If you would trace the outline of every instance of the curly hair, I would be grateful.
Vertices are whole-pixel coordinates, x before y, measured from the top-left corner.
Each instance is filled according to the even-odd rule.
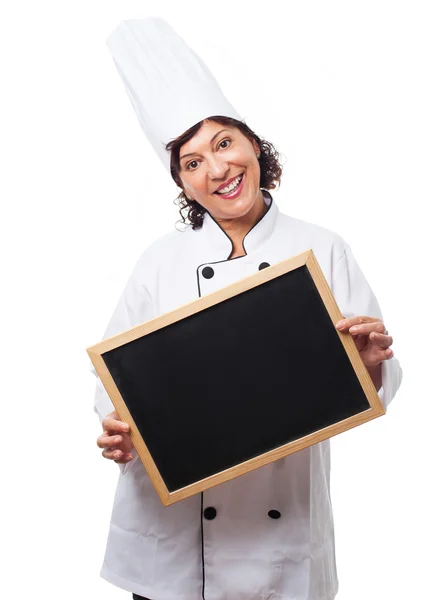
[[[166,150],[171,152],[170,172],[174,181],[182,191],[173,202],[178,205],[182,223],[186,224],[187,218],[193,229],[201,228],[206,209],[194,200],[188,200],[183,190],[183,185],[180,176],[180,148],[196,134],[205,121],[214,121],[223,125],[238,128],[250,141],[255,140],[260,148],[259,164],[260,168],[260,188],[268,190],[274,189],[281,184],[282,166],[279,161],[279,154],[271,143],[262,139],[243,122],[230,117],[222,116],[212,116],[199,122],[166,145]]]

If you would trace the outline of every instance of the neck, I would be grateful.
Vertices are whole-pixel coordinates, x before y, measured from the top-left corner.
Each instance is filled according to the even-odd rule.
[[[256,201],[250,211],[241,217],[233,219],[221,219],[216,221],[225,232],[231,240],[233,244],[233,251],[230,257],[241,256],[245,254],[243,247],[243,242],[244,238],[247,234],[261,218],[266,211],[267,207],[261,189]]]

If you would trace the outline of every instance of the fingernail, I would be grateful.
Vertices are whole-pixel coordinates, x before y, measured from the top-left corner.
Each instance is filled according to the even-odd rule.
[[[360,326],[352,326],[349,331],[351,332],[355,332],[360,331]]]
[[[122,455],[122,453],[118,451],[114,453],[114,458],[120,458]]]
[[[124,425],[123,423],[122,428],[124,431],[128,431],[129,429],[129,425],[125,424]]]
[[[342,329],[343,328],[345,324],[344,320],[342,320],[338,322],[336,326],[338,329]]]

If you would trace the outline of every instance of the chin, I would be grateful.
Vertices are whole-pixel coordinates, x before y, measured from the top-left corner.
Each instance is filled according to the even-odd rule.
[[[238,202],[233,202],[229,205],[229,201],[225,201],[220,204],[218,204],[217,209],[220,214],[224,214],[230,218],[239,218],[244,216],[248,214],[252,209],[255,203],[255,200],[245,199],[239,199]]]
[[[207,200],[205,203],[201,202],[205,209],[214,217],[222,219],[232,219],[244,217],[246,215],[252,210],[259,197],[259,189],[256,190],[251,194],[250,190],[246,189],[236,198],[232,199],[225,199],[212,195]]]

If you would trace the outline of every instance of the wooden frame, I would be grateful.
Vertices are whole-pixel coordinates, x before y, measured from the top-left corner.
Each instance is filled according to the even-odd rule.
[[[237,295],[300,267],[306,266],[315,284],[323,302],[334,325],[343,318],[312,250],[287,259],[207,295],[87,348],[89,356],[120,418],[130,424],[131,438],[135,448],[160,497],[162,503],[166,506],[224,482],[338,434],[382,415],[385,411],[369,374],[361,359],[351,335],[336,330],[356,374],[370,406],[367,410],[272,450],[175,491],[168,490],[152,457],[102,357],[105,352],[119,347]]]

